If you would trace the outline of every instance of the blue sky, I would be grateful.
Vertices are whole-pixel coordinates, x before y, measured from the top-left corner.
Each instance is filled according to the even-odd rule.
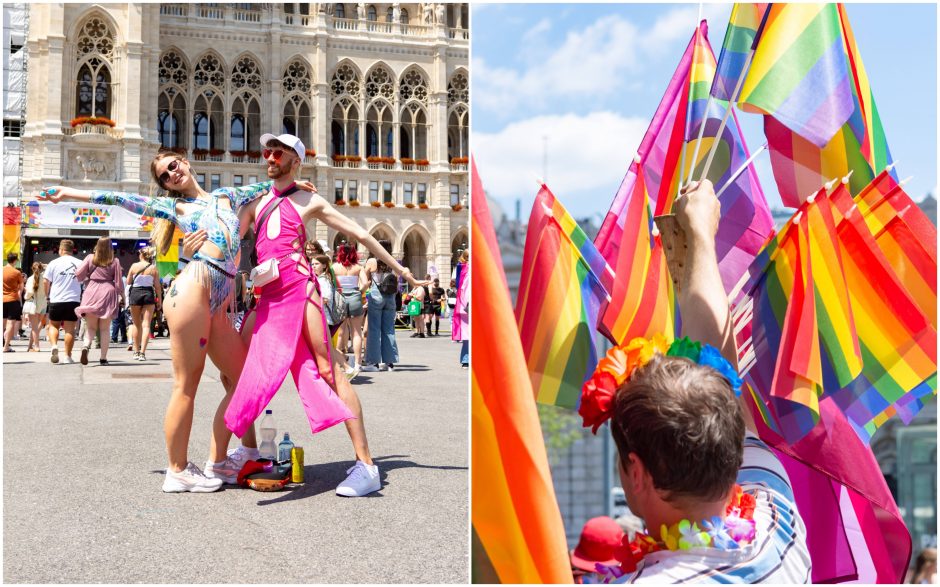
[[[576,217],[605,214],[701,14],[709,23],[709,37],[717,57],[732,4],[472,4],[472,104],[473,150],[487,193],[511,215],[516,198],[522,199],[522,219],[527,216],[537,189],[535,179],[543,175],[543,151],[547,151],[547,184]],[[937,196],[937,16],[935,4],[848,4],[847,9],[900,177],[914,176],[905,188],[917,201],[930,192]],[[766,151],[755,163],[771,208],[781,207]],[[738,112],[748,146],[753,151],[764,143],[760,116]]]

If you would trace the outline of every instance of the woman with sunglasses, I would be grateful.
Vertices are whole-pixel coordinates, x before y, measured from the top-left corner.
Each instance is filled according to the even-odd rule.
[[[164,312],[170,328],[170,345],[174,374],[174,385],[164,424],[169,463],[162,489],[167,492],[209,492],[217,490],[224,483],[234,483],[245,460],[259,457],[253,427],[249,427],[242,439],[242,446],[225,455],[231,434],[222,419],[244,365],[247,347],[231,324],[236,313],[226,311],[232,303],[241,232],[238,216],[239,208],[270,192],[272,182],[268,181],[236,188],[220,188],[208,193],[200,186],[187,160],[172,152],[160,151],[151,162],[151,173],[158,185],[169,192],[169,197],[152,197],[119,192],[81,190],[59,186],[43,190],[39,198],[54,202],[77,201],[120,206],[132,212],[158,218],[151,239],[162,255],[173,244],[174,224],[185,234],[183,250],[206,237],[190,260],[180,258],[186,266],[174,282],[164,300]],[[209,459],[205,473],[188,460],[188,446],[193,416],[194,400],[207,355],[220,370],[226,393],[215,413]],[[305,182],[297,186],[307,191],[314,191],[313,185]]]

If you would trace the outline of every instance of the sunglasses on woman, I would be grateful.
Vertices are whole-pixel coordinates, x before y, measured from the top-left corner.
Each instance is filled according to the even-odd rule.
[[[170,178],[170,174],[174,172],[178,169],[180,162],[181,161],[177,159],[175,159],[169,163],[167,167],[167,171],[163,172],[158,178],[162,186],[166,185]]]

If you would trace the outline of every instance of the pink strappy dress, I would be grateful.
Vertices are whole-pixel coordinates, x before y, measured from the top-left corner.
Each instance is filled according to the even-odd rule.
[[[274,214],[268,215],[263,226],[256,227],[256,247],[259,264],[273,258],[279,259],[279,278],[262,288],[256,309],[257,316],[245,365],[232,399],[225,413],[225,425],[240,438],[272,399],[290,370],[314,434],[355,416],[320,375],[315,359],[304,338],[302,330],[306,302],[320,304],[306,295],[309,282],[319,291],[318,285],[302,252],[307,239],[304,224],[293,204],[288,200],[279,205],[280,231],[275,239],[268,238],[267,226]],[[275,197],[256,216],[261,219],[267,208],[278,204],[279,198]],[[321,307],[324,334],[329,333]]]

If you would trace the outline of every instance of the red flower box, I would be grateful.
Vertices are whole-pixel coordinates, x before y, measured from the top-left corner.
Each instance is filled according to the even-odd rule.
[[[360,202],[357,200],[352,200],[349,202],[349,206],[352,207],[356,207],[360,206]]]
[[[381,203],[377,201],[374,201],[370,204],[374,207],[381,207]]]
[[[469,158],[467,157],[455,157],[451,159],[450,163],[453,164],[465,164],[469,163]]]
[[[312,149],[306,149],[305,151],[305,155],[309,157],[316,157],[316,151]]]
[[[384,206],[388,208],[395,207],[395,206],[394,202],[386,202],[385,201]]]
[[[335,203],[336,206],[342,206],[346,204],[345,200],[339,199],[341,200],[336,200]]]
[[[428,209],[429,207],[430,206],[426,203],[419,203],[418,206],[419,208],[424,209]]]
[[[405,207],[410,208],[414,208],[415,206],[415,204],[410,202],[405,204]]]
[[[456,204],[452,206],[452,209],[455,211],[459,211],[463,209],[463,206],[460,204]]]
[[[115,125],[114,121],[105,117],[95,117],[83,116],[72,119],[70,123],[72,128],[84,124],[101,125],[105,125],[113,128]]]

